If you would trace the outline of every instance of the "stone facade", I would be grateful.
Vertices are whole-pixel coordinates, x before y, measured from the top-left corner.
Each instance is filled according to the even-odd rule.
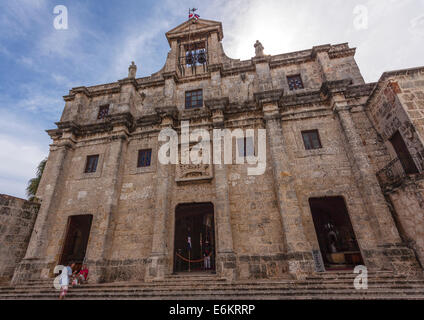
[[[0,241],[1,245],[0,250],[0,282],[7,282],[11,280],[15,269],[18,264],[22,259],[24,257],[39,208],[39,204],[21,199],[1,194],[0,195]]]
[[[93,218],[86,254],[92,275],[89,281],[142,280],[149,281],[163,278],[173,272],[175,208],[184,203],[212,203],[214,207],[216,248],[216,270],[219,276],[231,279],[302,277],[315,271],[312,250],[320,250],[309,203],[310,198],[340,196],[344,199],[365,265],[372,270],[385,269],[413,274],[422,272],[414,253],[422,244],[422,233],[411,230],[409,218],[413,213],[403,211],[405,194],[392,195],[393,206],[382,189],[376,174],[390,163],[391,155],[377,122],[384,116],[373,114],[376,96],[386,82],[385,77],[378,83],[365,84],[354,58],[355,50],[346,44],[317,46],[309,50],[271,56],[263,53],[263,47],[256,44],[256,56],[249,60],[243,61],[226,57],[222,46],[223,30],[219,22],[200,19],[195,23],[187,21],[166,34],[171,48],[162,70],[148,77],[135,78],[135,64],[130,65],[128,77],[114,83],[72,89],[65,99],[66,104],[57,129],[47,131],[53,142],[37,196],[43,201],[25,257],[15,271],[14,281],[52,276],[52,270],[59,262],[66,235],[68,216],[91,214]],[[187,168],[171,165],[162,165],[157,158],[160,143],[157,138],[161,129],[171,128],[180,133],[182,120],[190,121],[190,128],[266,129],[267,166],[263,175],[249,176],[245,165],[213,165],[196,173],[196,177],[187,179]],[[421,132],[422,83],[407,81],[406,87],[416,86],[416,93],[406,92],[400,99],[399,107],[407,106],[416,116],[411,124]],[[184,48],[194,42],[201,43],[206,51],[206,63],[188,66],[180,60],[186,58]],[[301,131],[319,129],[322,149],[305,150]],[[203,89],[203,107],[195,109],[185,109],[185,92]],[[152,149],[151,166],[137,169],[137,152],[147,148]],[[89,155],[99,155],[96,173],[83,173]],[[286,77],[300,75],[304,87],[291,91]],[[104,119],[98,119],[99,107],[109,105],[109,113]],[[410,238],[421,237],[414,247],[405,242],[405,234]],[[417,73],[423,78],[424,72],[421,68]]]

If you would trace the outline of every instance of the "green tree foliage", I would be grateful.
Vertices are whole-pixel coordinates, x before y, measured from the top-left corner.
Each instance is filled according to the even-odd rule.
[[[47,159],[43,159],[39,164],[37,168],[37,170],[36,177],[29,180],[26,190],[27,195],[30,201],[31,200],[32,201],[36,199],[35,195],[36,195],[39,185],[41,178],[47,162]]]

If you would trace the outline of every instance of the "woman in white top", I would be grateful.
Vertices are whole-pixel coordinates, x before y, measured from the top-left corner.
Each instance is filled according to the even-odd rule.
[[[73,264],[70,266],[66,266],[66,267],[62,269],[60,280],[61,287],[61,291],[59,299],[64,299],[68,290],[69,286],[69,278],[72,274],[72,267],[75,265]]]

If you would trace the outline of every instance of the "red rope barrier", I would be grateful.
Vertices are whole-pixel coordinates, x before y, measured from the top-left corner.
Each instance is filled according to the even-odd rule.
[[[184,261],[192,263],[199,263],[204,261],[204,258],[198,260],[194,260],[188,259],[182,256],[177,253],[176,252],[177,257],[178,257]],[[211,252],[208,256],[210,257],[212,254]]]

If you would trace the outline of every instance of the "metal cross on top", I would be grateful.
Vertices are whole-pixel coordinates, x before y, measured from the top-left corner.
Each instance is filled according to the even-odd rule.
[[[197,14],[195,14],[195,11],[199,10],[196,8],[191,8],[193,9],[189,9],[189,20],[193,18],[194,18],[195,22],[196,21],[201,17]]]

